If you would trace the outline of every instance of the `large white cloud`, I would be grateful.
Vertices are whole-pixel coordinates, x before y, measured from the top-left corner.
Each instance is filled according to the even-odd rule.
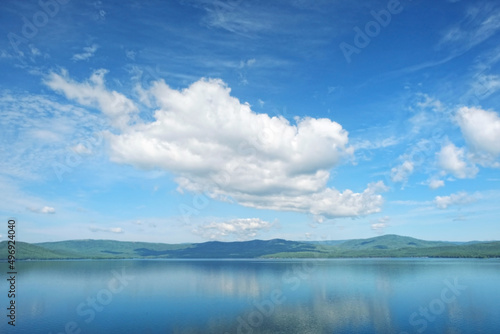
[[[176,175],[180,191],[207,192],[211,197],[233,201],[246,206],[259,208],[305,212],[332,217],[339,217],[363,215],[379,211],[383,200],[379,192],[386,190],[382,182],[371,184],[360,194],[347,189],[342,192],[327,186],[331,169],[353,154],[353,148],[348,145],[348,134],[341,125],[328,119],[298,118],[291,124],[284,118],[255,113],[247,103],[242,103],[230,94],[230,89],[221,80],[201,79],[182,91],[172,89],[162,81],[155,82],[149,90],[143,92],[156,107],[153,122],[137,122],[132,125],[122,121],[119,133],[106,132],[112,161],[131,165],[143,169],[160,169],[169,171]],[[52,75],[58,84],[48,84],[55,89],[62,89],[68,97],[88,105],[88,101],[96,101],[101,108],[109,108],[98,97],[111,95],[103,85],[102,75],[94,74],[91,83],[77,83],[64,76]],[[120,96],[117,106],[122,112],[102,111],[114,118],[118,114],[124,117],[138,109],[123,95],[113,92],[112,96]],[[85,90],[79,91],[82,86]]]
[[[468,144],[471,148],[479,153],[489,154],[497,158],[500,154],[500,117],[497,112],[484,110],[479,108],[469,107],[461,107],[457,113],[457,120],[463,135]]]

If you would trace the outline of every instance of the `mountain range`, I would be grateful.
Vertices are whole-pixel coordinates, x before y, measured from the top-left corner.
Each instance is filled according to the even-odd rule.
[[[342,258],[365,257],[436,257],[459,258],[483,258],[500,257],[500,241],[482,242],[477,241],[465,242],[427,241],[404,236],[392,235],[385,235],[372,238],[345,240],[319,241],[290,241],[281,239],[228,242],[213,241],[201,243],[171,244],[139,242],[129,242],[109,240],[74,240],[54,242],[28,243],[16,241],[16,259],[21,260],[93,259],[115,259],[200,258],[204,259],[213,258]],[[0,246],[0,260],[7,260],[7,241],[1,241]]]

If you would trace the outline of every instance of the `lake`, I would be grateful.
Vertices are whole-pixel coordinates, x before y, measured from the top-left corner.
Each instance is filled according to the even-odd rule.
[[[7,323],[5,306],[0,327],[0,333],[135,333],[301,333],[495,333],[500,327],[500,259],[338,259],[316,260],[143,260],[49,261],[17,262],[16,310],[17,314],[15,332]],[[3,283],[2,306],[7,304],[7,286]],[[2,270],[5,278],[6,266],[2,262]]]

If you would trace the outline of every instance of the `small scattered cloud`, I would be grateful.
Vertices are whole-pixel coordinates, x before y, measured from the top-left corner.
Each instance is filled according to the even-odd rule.
[[[40,56],[41,56],[41,54],[40,50],[31,44],[28,46],[30,46],[31,56],[35,57]]]
[[[13,57],[10,53],[2,49],[1,51],[0,49],[0,59],[9,59]]]
[[[417,107],[418,107],[422,109],[426,109],[430,110],[434,112],[441,112],[445,110],[445,107],[441,101],[426,94],[416,94],[422,99],[416,103]]]
[[[30,131],[29,130],[29,135],[35,139],[40,141],[43,142],[57,142],[61,141],[61,135],[52,131],[44,129],[34,129]]]
[[[256,63],[256,59],[254,58],[250,58],[252,59],[249,59],[245,61],[241,61],[239,66],[240,70],[242,68],[250,67],[254,65]]]
[[[410,117],[408,121],[411,126],[411,134],[415,135],[428,133],[430,129],[438,130],[443,127],[443,121],[447,121],[447,112],[448,110],[445,104],[439,100],[426,94],[421,93],[417,93],[415,97],[417,99],[411,109],[414,113],[412,117]]]
[[[75,153],[80,154],[91,154],[92,152],[92,150],[84,145],[80,143],[72,147],[72,149]]]
[[[471,163],[466,155],[465,149],[456,147],[453,143],[448,143],[441,148],[440,152],[436,153],[439,167],[443,169],[444,173],[450,173],[455,177],[459,179],[474,178],[478,172],[478,168],[474,165],[476,164]]]
[[[37,208],[28,208],[28,210],[35,213],[46,214],[55,214],[56,210],[52,207],[48,206],[43,206],[45,207]]]
[[[457,192],[459,193],[452,194],[448,196],[436,196],[434,202],[435,206],[440,209],[446,209],[452,206],[461,206],[469,204],[474,202],[477,200],[477,196],[470,195],[466,192]]]
[[[391,169],[391,180],[394,182],[405,182],[407,181],[409,176],[413,173],[414,169],[414,164],[410,161],[406,160],[399,166],[395,167]]]
[[[86,60],[92,57],[98,49],[98,45],[94,44],[92,46],[88,46],[83,48],[83,52],[82,53],[74,54],[72,58],[72,60],[77,61]]]
[[[92,232],[103,232],[107,233],[120,234],[124,232],[124,230],[123,229],[119,227],[103,228],[94,226],[90,226],[89,229]]]
[[[389,147],[397,145],[400,141],[396,137],[392,136],[389,137],[380,139],[368,140],[359,140],[352,144],[355,150],[360,150],[364,149],[369,150],[380,149]]]
[[[131,60],[135,61],[136,56],[136,52],[132,50],[127,50],[125,53],[126,57]]]
[[[309,214],[310,220],[311,220],[308,225],[312,228],[316,228],[317,227],[321,224],[325,223],[327,220],[328,219],[321,215],[313,215]]]
[[[435,179],[431,179],[428,183],[429,188],[433,189],[437,189],[444,186],[445,184],[443,180]]]
[[[206,224],[200,225],[193,229],[192,232],[205,238],[213,240],[224,239],[228,237],[236,238],[240,240],[245,240],[255,238],[260,232],[269,230],[276,224],[274,223],[264,221],[258,218],[242,218],[219,222],[213,222]]]
[[[385,216],[375,221],[372,221],[371,225],[371,229],[377,233],[379,234],[383,234],[385,230],[389,225],[390,218],[387,216]]]
[[[496,75],[487,74],[481,73],[473,78],[473,80],[471,83],[471,87],[466,96],[473,96],[479,99],[483,99],[488,97],[496,92],[500,89],[500,76]]]

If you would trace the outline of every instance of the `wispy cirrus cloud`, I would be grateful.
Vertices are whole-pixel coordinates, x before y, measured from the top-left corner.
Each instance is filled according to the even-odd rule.
[[[83,48],[83,52],[75,54],[72,56],[72,60],[77,61],[87,60],[88,59],[94,56],[95,52],[97,51],[99,47],[97,44],[92,44],[94,45],[88,46]]]
[[[455,24],[451,25],[441,32],[441,37],[434,48],[440,51],[445,51],[447,55],[441,58],[430,60],[403,68],[387,74],[386,76],[389,77],[416,72],[426,69],[442,65],[456,58],[492,37],[500,30],[500,9],[494,2],[483,2],[469,7],[464,14],[464,18]]]
[[[481,73],[473,77],[471,81],[470,86],[471,86],[469,90],[466,94],[470,97],[474,97],[482,99],[486,98],[500,90],[500,75],[490,74]]]
[[[5,92],[0,92],[0,125],[4,130],[0,135],[0,153],[2,157],[0,161],[0,175],[21,178],[25,180],[40,179],[46,178],[49,172],[54,176],[52,167],[54,163],[60,162],[65,164],[68,156],[73,155],[89,155],[92,146],[88,143],[96,143],[95,135],[107,126],[104,121],[94,114],[82,108],[69,104],[60,103],[55,100],[42,95]],[[97,151],[96,144],[93,150]]]
[[[23,190],[17,183],[15,178],[5,177],[0,172],[0,186],[2,190],[0,193],[0,211],[7,213],[23,213],[28,212],[45,215],[46,214],[55,214],[56,210],[52,205],[53,201],[47,200],[41,197]],[[47,205],[47,203],[51,203],[51,205]]]
[[[250,35],[259,32],[271,29],[274,24],[273,15],[267,11],[262,11],[252,3],[239,0],[215,1],[199,0],[184,0],[184,3],[200,8],[204,9],[206,13],[205,17],[202,19],[202,23],[209,27],[222,29],[242,35]]]
[[[120,227],[115,227],[105,228],[93,226],[90,226],[89,229],[92,232],[103,232],[108,233],[119,234],[124,233],[124,230]]]
[[[446,48],[451,50],[453,54],[460,55],[479,44],[490,38],[500,30],[500,8],[493,2],[485,2],[470,6],[467,10],[463,19],[455,25],[451,26],[444,31],[441,39],[438,44],[439,48]]]

